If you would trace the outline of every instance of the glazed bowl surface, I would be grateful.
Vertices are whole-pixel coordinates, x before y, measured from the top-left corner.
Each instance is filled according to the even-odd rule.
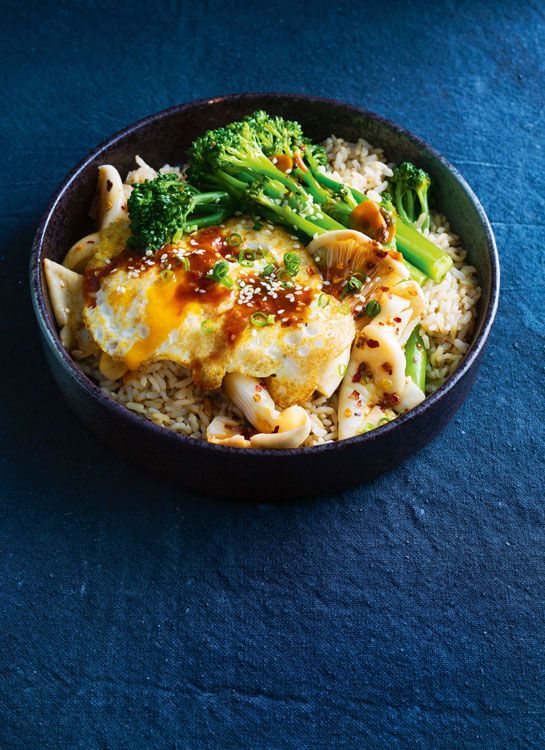
[[[30,270],[32,299],[49,367],[68,404],[87,427],[106,443],[115,453],[179,485],[205,493],[249,499],[276,500],[335,491],[368,480],[398,464],[433,438],[448,422],[465,399],[475,379],[496,312],[499,290],[499,261],[492,229],[481,205],[463,178],[440,154],[406,130],[370,112],[340,102],[301,95],[255,93],[226,96],[179,105],[146,118],[122,130],[98,146],[73,169],[54,194],[38,228],[33,245]],[[59,262],[73,243],[94,229],[88,213],[96,188],[97,166],[106,163],[115,165],[123,175],[133,166],[136,153],[154,166],[183,163],[187,146],[204,131],[237,119],[259,108],[299,121],[308,135],[319,142],[333,133],[353,142],[361,137],[384,149],[389,161],[410,160],[427,170],[432,178],[434,207],[447,216],[454,232],[460,236],[479,277],[481,293],[471,347],[460,366],[436,393],[410,412],[369,433],[346,440],[312,447],[278,451],[229,448],[186,437],[152,423],[115,402],[84,374],[62,346],[51,309],[43,271],[44,257]]]

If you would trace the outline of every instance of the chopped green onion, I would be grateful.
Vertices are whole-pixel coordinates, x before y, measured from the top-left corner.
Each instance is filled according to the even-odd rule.
[[[207,319],[202,322],[201,327],[201,331],[206,334],[209,334],[213,332],[215,327],[213,321],[209,319]]]
[[[263,224],[260,222],[256,220],[253,225],[253,229],[257,231],[263,228]]]
[[[340,364],[338,368],[338,372],[341,377],[345,377],[343,376],[345,375],[347,370],[347,366],[344,364]]]
[[[329,295],[322,293],[321,292],[318,298],[318,306],[322,308],[323,308],[329,305],[330,301],[330,299]]]
[[[375,300],[370,300],[365,307],[365,311],[368,317],[373,318],[380,313],[381,309],[381,305]]]
[[[236,247],[240,245],[242,242],[242,238],[240,234],[237,233],[233,233],[228,236],[227,240],[227,244],[230,246]]]
[[[184,256],[181,260],[182,263],[185,271],[189,271],[190,269],[190,263],[189,258],[188,258]]]
[[[161,270],[160,275],[161,279],[165,282],[169,281],[175,277],[174,271],[170,270],[172,269],[164,268],[166,269]]]
[[[252,251],[246,251],[243,249],[241,249],[238,258],[238,262],[244,267],[252,267],[254,262],[254,256]]]
[[[296,276],[300,269],[301,265],[301,260],[297,253],[289,252],[284,255],[284,263],[286,270],[290,277]]]
[[[265,277],[270,275],[274,271],[275,267],[273,264],[267,264],[263,269],[260,274],[260,276]]]
[[[225,261],[218,261],[210,271],[206,274],[206,278],[211,279],[229,288],[232,287],[234,282],[228,274],[229,268],[229,264]]]
[[[341,304],[338,311],[345,315],[349,315],[351,311],[349,305],[347,304]]]
[[[172,237],[172,242],[177,242],[181,240],[183,236],[184,233],[182,229],[180,229],[176,231]]]
[[[275,321],[275,315],[270,314],[268,315],[261,311],[253,313],[250,317],[250,320],[253,326],[258,328],[265,327],[269,325],[273,325]]]
[[[392,422],[392,418],[388,417],[383,417],[385,418],[381,418],[377,424],[377,426],[381,426],[390,422],[391,420]]]
[[[267,253],[265,249],[261,247],[259,247],[254,250],[249,252],[253,252],[253,258],[256,260],[263,259]]]
[[[347,281],[344,287],[341,295],[341,299],[347,296],[355,293],[361,290],[363,284],[356,274],[353,274]]]

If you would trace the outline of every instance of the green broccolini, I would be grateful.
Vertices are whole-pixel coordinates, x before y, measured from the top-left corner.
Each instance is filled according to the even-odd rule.
[[[325,173],[327,158],[325,150],[305,137],[300,124],[259,110],[241,120],[206,133],[194,141],[189,150],[188,174],[190,181],[203,190],[218,190],[227,192],[241,209],[249,210],[290,228],[309,238],[326,231],[353,226],[353,212],[360,204],[369,200],[366,195],[334,179]],[[451,258],[412,225],[412,212],[427,205],[427,190],[429,185],[416,168],[404,166],[399,174],[412,174],[413,197],[399,198],[402,211],[398,211],[397,200],[402,194],[399,181],[394,199],[384,196],[380,206],[387,224],[396,223],[396,246],[412,266],[412,276],[421,282],[423,274],[439,282],[452,265]]]
[[[398,214],[406,223],[415,223],[423,213],[424,217],[421,227],[423,230],[428,229],[430,224],[430,217],[428,201],[428,192],[430,184],[430,179],[428,173],[409,162],[404,162],[394,167],[389,183],[389,187]]]
[[[282,154],[289,156],[289,151],[295,148],[295,136],[301,137],[297,123],[291,123],[297,129],[292,135],[286,130],[281,130],[282,118],[272,118],[262,112],[257,112],[242,120],[206,133],[194,141],[189,149],[188,178],[203,190],[216,189],[227,191],[240,206],[310,237],[334,229],[342,229],[343,225],[328,215],[314,199],[311,193],[291,175],[290,166],[284,172],[273,163]]]
[[[425,394],[427,354],[422,337],[420,333],[420,326],[416,326],[408,340],[405,346],[406,370],[406,374],[411,377],[414,382]]]
[[[234,212],[235,208],[230,196],[224,191],[201,193],[189,184],[182,181],[175,174],[167,173],[134,186],[128,201],[128,207],[131,233],[130,244],[138,248],[156,250],[168,243],[178,239],[185,233],[207,226],[212,226],[222,222]]]

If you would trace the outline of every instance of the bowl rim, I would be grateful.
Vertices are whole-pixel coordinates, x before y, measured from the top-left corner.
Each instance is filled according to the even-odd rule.
[[[495,238],[490,222],[477,196],[456,168],[443,156],[425,141],[400,125],[369,110],[334,99],[305,94],[263,91],[229,94],[193,100],[158,111],[132,123],[102,141],[77,163],[68,173],[54,192],[40,220],[34,237],[30,259],[30,288],[33,306],[38,323],[47,343],[60,364],[73,379],[96,399],[134,426],[189,447],[223,454],[263,458],[323,453],[345,449],[357,444],[363,446],[414,420],[445,398],[477,362],[487,342],[497,312],[500,286],[500,264]],[[102,391],[83,371],[61,344],[58,332],[50,322],[45,299],[46,292],[41,282],[42,247],[49,223],[64,193],[77,179],[82,171],[103,152],[127,136],[157,121],[188,110],[217,105],[229,101],[250,101],[257,97],[267,97],[300,102],[316,102],[343,108],[363,116],[398,133],[411,142],[427,151],[449,171],[460,185],[478,213],[484,232],[490,260],[490,298],[482,319],[481,328],[459,366],[437,390],[416,407],[388,423],[369,432],[349,438],[312,446],[279,450],[250,448],[243,449],[215,444],[179,433],[154,423],[124,406]]]

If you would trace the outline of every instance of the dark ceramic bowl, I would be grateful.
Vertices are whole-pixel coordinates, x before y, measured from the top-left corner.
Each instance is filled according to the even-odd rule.
[[[424,142],[398,126],[370,112],[338,102],[299,95],[273,94],[244,94],[199,101],[170,108],[126,128],[97,147],[67,176],[51,201],[37,231],[31,259],[31,293],[49,366],[67,402],[84,423],[118,454],[166,478],[202,492],[258,499],[277,499],[333,491],[365,481],[390,468],[420,449],[446,425],[468,394],[476,374],[496,312],[499,289],[499,262],[491,226],[475,195],[453,167]],[[300,121],[306,133],[318,141],[333,133],[352,141],[362,137],[384,148],[389,159],[414,161],[431,173],[435,205],[448,217],[455,232],[460,235],[479,274],[482,295],[472,344],[460,367],[437,392],[407,414],[367,434],[332,444],[282,451],[234,449],[187,438],[147,421],[109,398],[79,369],[60,343],[43,274],[44,257],[60,262],[70,245],[93,229],[87,215],[96,187],[97,166],[111,162],[124,174],[133,164],[134,154],[140,154],[153,165],[180,163],[190,142],[205,130],[235,120],[259,107]]]

